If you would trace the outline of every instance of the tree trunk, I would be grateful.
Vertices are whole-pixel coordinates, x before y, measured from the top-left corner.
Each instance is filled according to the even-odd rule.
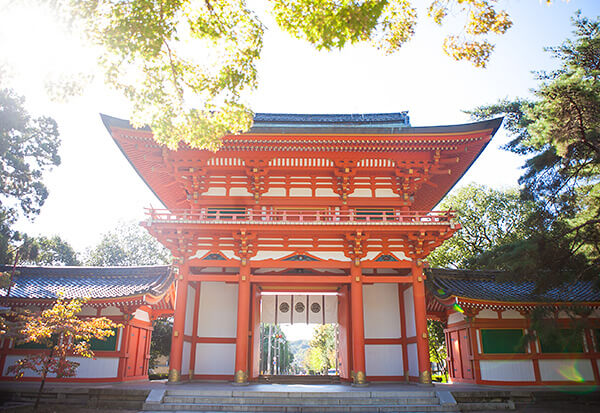
[[[45,383],[48,371],[48,365],[53,356],[54,351],[54,347],[53,347],[48,358],[45,361],[43,367],[40,386],[38,390],[38,392],[34,406],[34,411],[37,411]]]

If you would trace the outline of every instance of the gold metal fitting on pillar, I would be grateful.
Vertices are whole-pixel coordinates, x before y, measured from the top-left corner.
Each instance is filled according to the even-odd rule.
[[[247,378],[248,378],[247,373],[241,370],[240,370],[236,372],[234,378],[234,383],[239,385],[248,383]]]
[[[179,382],[180,380],[180,372],[175,369],[171,369],[169,372],[168,378],[168,382],[172,383]]]
[[[354,378],[354,382],[353,385],[358,386],[366,386],[367,384],[366,380],[366,376],[364,372],[360,371],[358,371],[353,378]]]
[[[419,377],[419,383],[424,384],[430,384],[432,383],[431,376],[429,371],[421,371]]]

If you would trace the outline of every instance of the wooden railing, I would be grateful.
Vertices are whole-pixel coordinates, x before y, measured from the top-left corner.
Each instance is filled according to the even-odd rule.
[[[251,223],[312,223],[335,224],[353,223],[364,224],[380,224],[384,223],[391,224],[452,224],[455,217],[454,211],[402,211],[398,209],[359,209],[337,210],[329,209],[325,210],[307,209],[300,210],[286,209],[272,209],[264,210],[248,208],[224,209],[214,208],[201,208],[190,210],[172,210],[147,208],[146,213],[152,222],[161,223],[185,222],[190,223],[196,222],[203,223],[233,223],[240,222]]]

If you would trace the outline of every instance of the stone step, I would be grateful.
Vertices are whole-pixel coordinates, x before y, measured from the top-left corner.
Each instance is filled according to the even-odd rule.
[[[370,397],[366,398],[346,397],[311,397],[295,398],[267,397],[205,397],[176,395],[178,396],[165,396],[162,403],[181,403],[185,404],[192,403],[235,404],[251,404],[274,405],[293,405],[297,404],[308,405],[358,405],[362,404],[369,405],[426,405],[439,404],[437,397],[404,397],[400,398],[394,397]]]
[[[395,406],[385,405],[351,405],[353,406],[313,405],[309,406],[303,405],[267,405],[254,404],[236,405],[202,404],[193,403],[187,404],[178,404],[164,403],[157,406],[153,406],[151,410],[145,410],[146,413],[167,411],[174,412],[202,411],[205,412],[270,412],[309,413],[364,412],[376,413],[381,412],[410,412],[414,413],[429,412],[457,412],[456,406],[442,406],[438,404],[413,406],[399,405]]]
[[[315,397],[324,398],[365,398],[378,397],[383,398],[436,397],[436,391],[432,390],[398,391],[343,391],[331,392],[327,391],[311,392],[303,392],[299,391],[295,392],[265,391],[223,390],[205,390],[183,389],[166,389],[165,396],[186,396],[209,397],[252,397],[291,398],[311,398]]]

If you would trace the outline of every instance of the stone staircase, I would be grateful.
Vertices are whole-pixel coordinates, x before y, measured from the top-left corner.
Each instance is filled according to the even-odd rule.
[[[355,391],[284,392],[276,391],[224,390],[163,389],[151,391],[144,405],[144,411],[153,413],[169,411],[240,412],[301,412],[306,413],[357,412],[459,412],[458,407],[450,392],[415,388],[414,390],[398,391]]]

